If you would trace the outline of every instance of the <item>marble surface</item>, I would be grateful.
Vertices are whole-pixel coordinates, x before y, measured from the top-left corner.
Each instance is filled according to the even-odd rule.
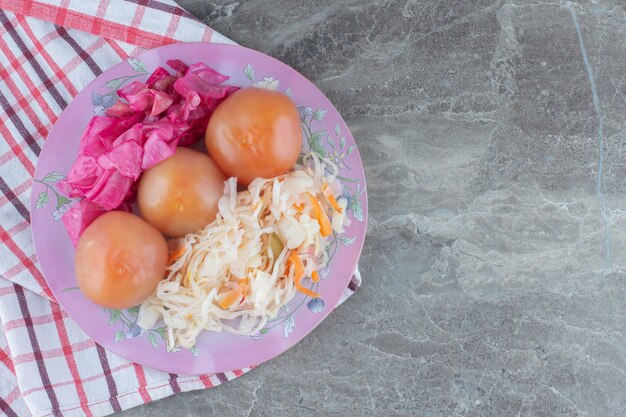
[[[569,2],[516,0],[374,1],[291,0],[241,1],[179,0],[180,4],[226,36],[285,61],[313,80],[341,110],[359,145],[367,173],[370,210],[369,230],[361,262],[364,286],[297,347],[241,378],[216,389],[183,394],[124,412],[120,416],[503,416],[626,416],[626,187],[626,137],[623,132],[626,121],[626,9],[622,1]]]

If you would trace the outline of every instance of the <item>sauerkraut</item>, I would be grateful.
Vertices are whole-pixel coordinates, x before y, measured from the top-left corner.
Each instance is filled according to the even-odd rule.
[[[161,319],[166,327],[165,337],[170,350],[180,347],[191,348],[202,331],[226,332],[252,336],[265,326],[268,320],[276,317],[281,307],[293,299],[298,291],[314,298],[318,296],[312,289],[328,259],[325,249],[327,237],[335,233],[341,233],[348,222],[346,215],[347,200],[339,197],[341,189],[336,181],[337,169],[330,161],[319,159],[315,153],[303,155],[302,164],[298,164],[290,172],[272,179],[256,179],[243,191],[237,192],[236,177],[225,182],[225,191],[218,204],[219,212],[215,220],[201,231],[171,242],[173,249],[167,277],[159,284],[155,293],[140,306],[138,325],[149,330]]]

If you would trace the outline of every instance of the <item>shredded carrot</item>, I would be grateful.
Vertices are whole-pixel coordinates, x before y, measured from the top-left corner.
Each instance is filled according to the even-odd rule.
[[[331,206],[336,212],[340,214],[343,213],[343,209],[339,206],[338,202],[334,196],[335,195],[329,194],[330,195],[326,196]]]
[[[222,300],[218,302],[219,306],[223,309],[227,309],[228,308],[237,301],[242,294],[243,289],[241,285],[236,285],[235,288],[226,292]]]
[[[170,265],[173,263],[182,256],[183,256],[186,251],[186,247],[185,246],[181,246],[170,254],[168,259],[167,264]]]
[[[289,260],[292,264],[294,268],[294,283],[297,290],[313,298],[319,298],[319,294],[301,285],[301,280],[304,275],[304,266],[302,261],[300,257],[296,253],[292,253],[289,257]]]
[[[320,226],[321,235],[325,237],[331,235],[332,231],[331,225],[327,215],[324,212],[317,198],[307,191],[306,193],[313,206],[313,217],[316,218]]]
[[[343,213],[343,209],[339,206],[338,202],[332,192],[329,188],[327,183],[325,182],[324,181],[322,190],[324,195],[333,209],[339,214]]]
[[[293,207],[294,209],[299,212],[302,213],[304,209],[304,204],[302,203],[299,204],[295,203],[294,202]]]
[[[192,314],[188,314],[185,316],[187,319],[190,319],[194,316]]]
[[[311,275],[311,278],[313,282],[319,282],[320,277],[317,271],[313,271]]]
[[[240,286],[241,284],[242,289],[242,293],[243,295],[241,300],[239,304],[241,305],[246,299],[246,298],[250,291],[249,281],[248,277],[244,279],[239,279],[238,282]]]
[[[247,278],[243,279],[239,279],[238,283],[242,286],[242,291],[244,294],[244,295],[248,293],[250,288],[249,287],[249,279]]]

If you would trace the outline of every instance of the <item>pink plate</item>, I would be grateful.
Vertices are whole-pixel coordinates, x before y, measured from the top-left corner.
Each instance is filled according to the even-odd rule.
[[[65,310],[91,338],[100,344],[126,359],[164,371],[183,374],[196,374],[222,372],[259,364],[284,352],[310,333],[336,306],[355,269],[364,241],[367,219],[367,200],[362,162],[352,136],[339,113],[319,89],[294,69],[264,54],[238,46],[203,43],[172,44],[154,49],[119,64],[100,75],[83,90],[63,112],[47,139],[37,165],[31,199],[32,231],[37,254],[47,283]],[[180,59],[189,64],[201,61],[231,78],[225,83],[245,87],[254,86],[278,90],[290,96],[297,105],[300,111],[306,147],[335,161],[339,165],[343,194],[348,200],[348,215],[352,222],[344,233],[333,236],[327,249],[331,260],[328,270],[321,273],[322,279],[316,289],[322,297],[314,300],[300,294],[255,336],[242,336],[204,331],[193,349],[167,353],[162,327],[145,331],[136,326],[137,308],[125,310],[108,310],[92,303],[78,290],[74,271],[74,249],[60,219],[73,202],[59,192],[56,183],[64,177],[75,159],[81,135],[93,115],[100,114],[118,100],[115,91],[133,80],[145,80],[157,66],[164,66],[168,59]]]

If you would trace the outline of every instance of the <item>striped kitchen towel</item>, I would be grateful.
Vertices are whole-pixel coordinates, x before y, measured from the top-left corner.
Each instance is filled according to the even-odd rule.
[[[38,266],[31,237],[28,210],[33,172],[45,138],[61,112],[78,92],[104,70],[147,49],[174,42],[197,41],[233,43],[200,22],[170,0],[0,0],[0,241],[0,414],[11,416],[88,416],[105,415],[184,391],[213,387],[241,375],[250,369],[244,369],[212,375],[190,376],[170,374],[135,364],[105,350],[80,330],[55,301]],[[348,297],[360,284],[358,272],[343,296]]]

